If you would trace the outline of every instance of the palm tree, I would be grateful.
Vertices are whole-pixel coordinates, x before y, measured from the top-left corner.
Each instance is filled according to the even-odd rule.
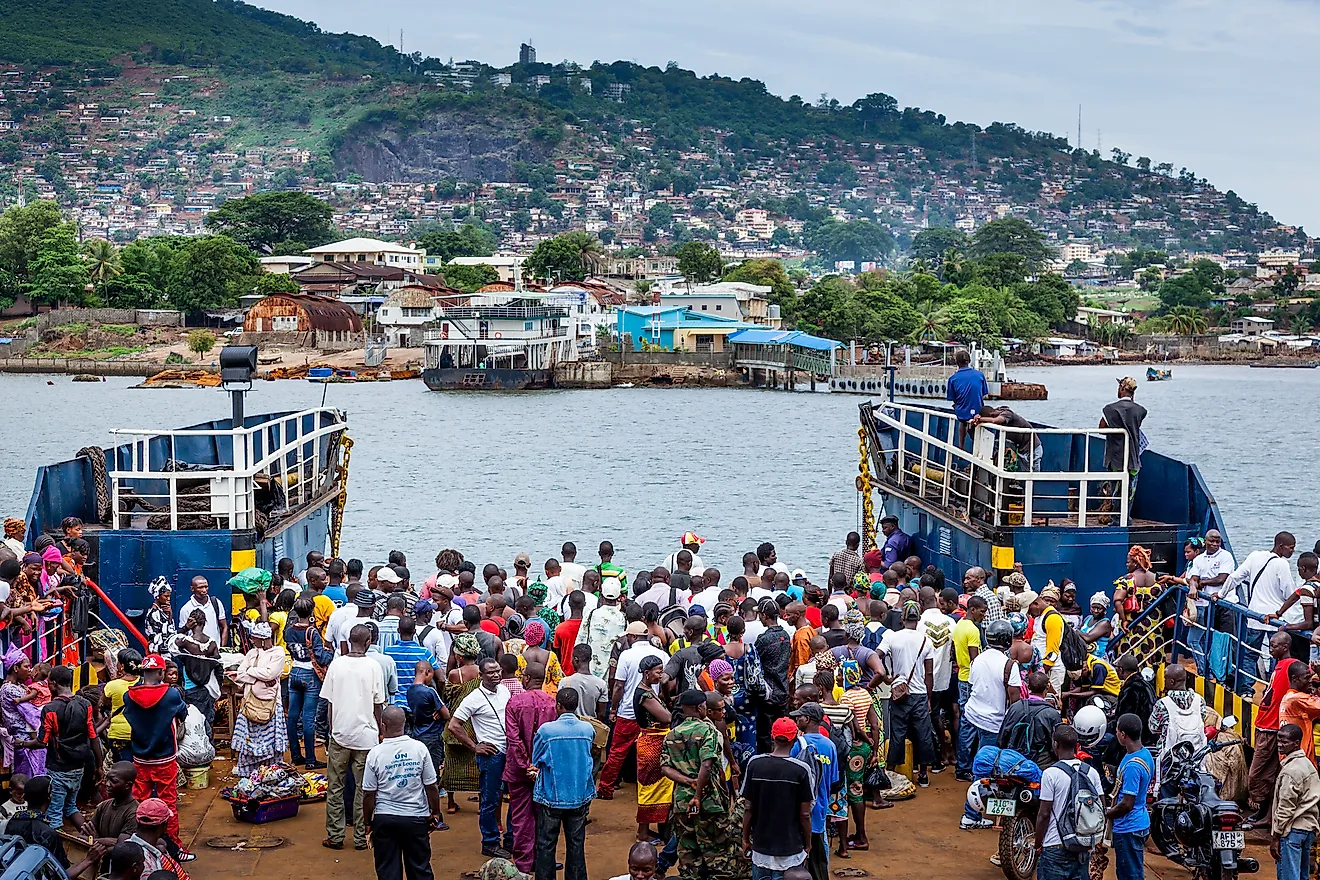
[[[578,255],[583,272],[588,275],[598,274],[601,265],[605,257],[605,253],[600,241],[592,236],[585,239],[580,245]]]
[[[87,240],[83,247],[83,254],[88,264],[88,271],[91,279],[98,287],[121,274],[122,270],[119,253],[116,247],[109,241],[100,238]]]
[[[947,310],[930,300],[923,300],[916,305],[915,309],[918,317],[917,336],[920,341],[940,341],[944,339],[948,323]]]
[[[1311,321],[1303,314],[1297,314],[1291,322],[1290,328],[1293,335],[1300,336],[1305,336],[1309,334],[1312,328]]]
[[[1171,310],[1167,316],[1169,331],[1180,336],[1192,336],[1204,332],[1208,325],[1208,321],[1201,311],[1187,306],[1178,306]]]

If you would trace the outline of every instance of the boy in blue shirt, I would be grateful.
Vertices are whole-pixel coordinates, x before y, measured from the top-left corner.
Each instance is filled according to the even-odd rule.
[[[830,802],[842,779],[838,756],[832,741],[819,731],[826,721],[821,703],[813,701],[819,694],[814,685],[804,685],[796,689],[795,698],[801,705],[789,714],[797,723],[801,736],[790,752],[790,756],[815,763],[809,768],[816,783],[815,798],[811,814],[812,840],[806,866],[813,880],[829,880],[828,864],[829,850],[826,834]]]
[[[1144,845],[1150,829],[1150,820],[1146,804],[1154,765],[1153,756],[1142,744],[1143,723],[1137,715],[1129,713],[1118,717],[1115,736],[1126,753],[1119,766],[1116,802],[1106,812],[1106,817],[1113,822],[1113,843],[1115,867],[1117,880],[1144,880]]]

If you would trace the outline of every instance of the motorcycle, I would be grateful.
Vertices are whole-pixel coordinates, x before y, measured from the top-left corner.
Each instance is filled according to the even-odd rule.
[[[1151,838],[1163,856],[1189,870],[1197,880],[1235,880],[1242,873],[1251,874],[1260,870],[1257,859],[1242,856],[1246,835],[1240,827],[1241,817],[1238,805],[1219,796],[1217,779],[1202,767],[1205,757],[1224,748],[1242,745],[1241,741],[1222,744],[1211,738],[1203,748],[1196,749],[1188,742],[1177,743],[1162,761],[1158,795],[1151,807]],[[1231,716],[1224,719],[1223,726],[1230,727],[1237,722]]]
[[[1007,880],[1035,880],[1037,853],[1035,846],[1035,832],[1040,790],[1040,784],[1013,775],[991,776],[986,780],[984,817],[1000,824],[1000,832],[998,849],[999,865]]]

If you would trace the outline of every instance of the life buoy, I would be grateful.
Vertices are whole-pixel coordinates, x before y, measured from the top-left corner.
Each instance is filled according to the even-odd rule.
[[[493,337],[497,339],[502,338],[502,333],[498,331],[496,331],[493,335]]]

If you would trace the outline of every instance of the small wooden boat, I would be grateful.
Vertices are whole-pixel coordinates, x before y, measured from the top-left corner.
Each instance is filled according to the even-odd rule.
[[[1147,381],[1166,381],[1172,379],[1172,369],[1160,369],[1149,367],[1146,374]]]

